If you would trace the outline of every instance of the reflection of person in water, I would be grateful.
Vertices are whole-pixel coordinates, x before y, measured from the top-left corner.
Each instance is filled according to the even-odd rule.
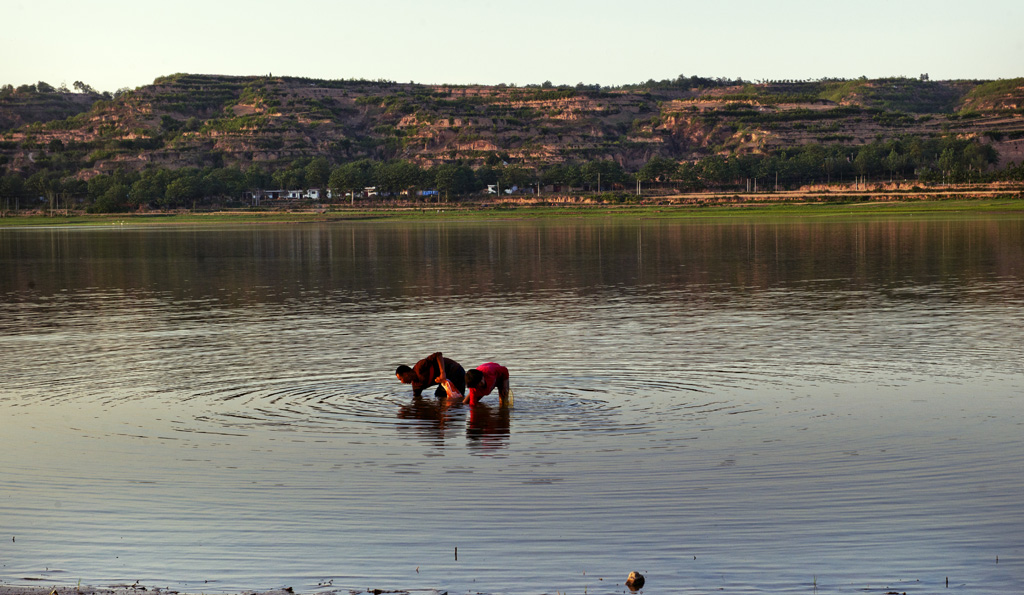
[[[444,375],[461,393],[465,391],[465,372],[462,366],[457,362],[448,358],[443,358],[439,351],[419,361],[411,368],[406,365],[400,365],[396,370],[396,377],[404,384],[412,384],[414,397],[419,397],[424,389],[439,383],[437,377]],[[443,397],[447,392],[442,385],[435,390],[435,396]]]
[[[493,408],[483,403],[478,403],[470,409],[469,418],[467,424],[467,437],[471,444],[486,449],[502,447],[506,445],[510,434],[511,417],[509,408],[505,407]]]
[[[442,440],[447,436],[449,429],[449,423],[452,419],[451,409],[445,400],[425,399],[421,397],[414,397],[410,403],[399,408],[397,418],[405,420],[418,420],[425,423],[419,423],[400,426],[418,430],[432,437]]]

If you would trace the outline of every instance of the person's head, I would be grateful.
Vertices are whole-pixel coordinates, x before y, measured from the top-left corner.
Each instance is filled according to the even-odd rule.
[[[396,375],[399,380],[404,384],[410,384],[414,381],[413,374],[413,369],[406,365],[399,365],[396,370]]]
[[[484,384],[484,378],[482,372],[476,369],[473,369],[466,372],[465,376],[466,388],[482,388]]]

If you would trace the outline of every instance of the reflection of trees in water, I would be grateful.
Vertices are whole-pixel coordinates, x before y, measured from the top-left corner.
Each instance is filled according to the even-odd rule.
[[[457,426],[453,425],[457,418],[456,412],[467,410],[465,433],[470,447],[488,450],[502,448],[509,444],[511,420],[511,411],[505,407],[492,407],[486,404],[479,403],[471,407],[464,406],[460,403],[450,404],[446,397],[414,397],[412,401],[400,407],[397,414],[398,419],[418,420],[422,422],[399,427],[412,428],[421,431],[429,438],[441,441],[457,432]]]
[[[5,287],[52,296],[66,289],[123,290],[181,300],[183,307],[209,307],[209,301],[228,306],[351,298],[355,307],[385,307],[361,298],[444,297],[461,294],[515,296],[544,290],[586,292],[626,287],[641,293],[680,289],[696,295],[732,287],[754,290],[808,280],[840,280],[845,284],[931,283],[945,278],[966,279],[1019,274],[1024,257],[1024,221],[1019,219],[917,220],[907,216],[889,220],[829,222],[799,220],[706,222],[612,218],[595,221],[564,221],[458,224],[439,223],[294,225],[215,228],[95,230],[20,230],[16,233],[0,233],[0,279]]]

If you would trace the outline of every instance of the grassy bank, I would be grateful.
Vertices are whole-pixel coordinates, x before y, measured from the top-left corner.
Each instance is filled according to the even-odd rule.
[[[950,217],[999,214],[1024,216],[1024,198],[995,199],[841,202],[819,203],[736,203],[709,205],[518,205],[509,204],[477,205],[452,203],[433,205],[391,205],[371,207],[344,207],[323,211],[269,211],[265,212],[237,211],[116,214],[23,215],[0,218],[0,227],[43,226],[201,225],[218,224],[275,224],[386,220],[405,221],[519,219],[622,216],[646,218],[681,219],[754,218],[864,218],[913,216]]]

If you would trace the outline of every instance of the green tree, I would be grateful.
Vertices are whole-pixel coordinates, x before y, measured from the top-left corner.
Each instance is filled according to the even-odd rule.
[[[427,175],[432,180],[435,187],[447,200],[453,194],[466,194],[479,188],[475,172],[467,165],[446,163],[433,168]]]
[[[643,181],[667,181],[674,175],[678,165],[676,161],[656,155],[650,158],[640,169],[637,174],[638,178]]]
[[[796,163],[797,175],[800,180],[806,182],[813,182],[820,179],[819,176],[824,173],[827,180],[831,172],[827,170],[826,162],[828,155],[828,151],[820,144],[814,143],[804,146],[797,154]]]
[[[890,182],[893,182],[893,177],[896,172],[902,172],[906,163],[906,158],[903,154],[899,153],[894,146],[883,160],[883,165],[890,175]]]
[[[588,185],[592,189],[602,191],[606,190],[616,183],[622,183],[625,178],[625,173],[621,166],[616,162],[611,160],[600,160],[587,162],[581,166],[581,173],[582,183]]]
[[[675,177],[676,181],[680,183],[684,189],[691,190],[696,190],[700,188],[701,184],[699,176],[699,168],[696,164],[689,162],[683,162],[678,165],[676,170]]]
[[[729,167],[724,157],[718,155],[703,158],[698,162],[699,176],[700,181],[706,186],[716,186],[721,185],[727,182],[729,177]]]
[[[102,196],[113,182],[113,178],[109,175],[105,174],[99,174],[90,178],[87,183],[87,189],[88,195],[91,200],[95,200]]]
[[[57,172],[45,169],[36,172],[29,177],[26,184],[29,190],[45,198],[51,211],[59,207],[59,200],[62,187],[60,176]]]
[[[216,196],[240,198],[247,187],[247,179],[245,173],[236,167],[228,167],[226,168],[213,168],[205,172],[203,178],[204,195],[208,196]]]
[[[402,160],[392,160],[387,162],[377,164],[374,168],[377,184],[383,191],[395,193],[411,190],[421,185],[422,170],[413,163]]]
[[[89,208],[89,212],[98,213],[104,213],[125,211],[128,206],[129,195],[131,187],[122,182],[112,182],[107,188],[93,203]]]
[[[939,169],[942,173],[943,181],[948,182],[954,176],[959,165],[959,161],[957,158],[956,153],[953,147],[946,147],[941,153],[938,160],[938,165]]]
[[[294,163],[286,169],[278,170],[272,174],[272,183],[276,188],[286,190],[297,190],[307,187],[305,176],[305,165],[301,165]]]
[[[167,186],[171,178],[169,171],[161,168],[145,169],[139,179],[133,183],[128,194],[128,206],[137,207],[147,204],[158,204],[164,201]]]
[[[584,180],[581,166],[577,163],[571,163],[564,168],[562,183],[566,184],[571,187],[579,188],[584,185]]]
[[[979,177],[987,169],[989,165],[998,162],[998,155],[991,145],[983,144],[976,142],[972,142],[964,148],[963,155],[963,161],[966,168],[972,172],[977,170]]]
[[[564,164],[547,164],[542,166],[538,174],[539,180],[541,184],[546,185],[560,184],[562,176],[564,172]],[[480,169],[477,169],[478,179],[480,175]]]
[[[268,188],[272,180],[271,175],[259,165],[254,163],[249,166],[245,172],[245,185],[248,190],[263,190]]]
[[[9,209],[11,204],[15,204],[15,208],[20,208],[26,191],[24,179],[20,176],[15,174],[5,174],[0,180],[0,199],[4,200],[5,208]]]
[[[95,176],[88,181],[86,188],[89,197],[92,203],[88,210],[92,212],[113,212],[125,210],[128,205],[132,187],[138,179],[137,175],[126,172],[121,168],[110,174],[102,174]]]
[[[75,81],[73,84],[73,88],[78,91],[82,93],[91,94],[99,94],[94,88],[87,84],[81,81]]]
[[[434,170],[433,173],[434,184],[439,193],[444,196],[447,201],[451,193],[455,192],[457,187],[457,166],[453,164],[448,163],[437,166]]]
[[[530,171],[518,165],[510,165],[503,167],[500,171],[500,182],[502,189],[509,189],[515,187],[524,188],[533,181],[534,177]]]
[[[181,171],[178,176],[167,185],[164,204],[167,206],[188,206],[195,201],[203,197],[202,177],[198,172],[192,171]]]
[[[318,188],[322,189],[327,187],[331,172],[330,165],[326,158],[322,157],[315,157],[304,169],[304,176],[306,184],[312,188]]]
[[[855,170],[859,175],[867,177],[873,176],[880,170],[881,164],[880,146],[875,143],[861,146],[853,162]]]
[[[354,194],[360,192],[366,187],[374,185],[373,173],[374,169],[374,162],[365,159],[340,165],[332,171],[328,184],[332,191],[340,196],[350,191]]]
[[[374,184],[381,194],[389,194],[395,192],[399,189],[399,181],[393,176],[394,171],[389,162],[375,162],[373,168],[373,174]]]
[[[488,185],[495,185],[498,181],[498,172],[492,167],[486,164],[481,166],[476,170],[475,175],[481,187],[485,187]]]

